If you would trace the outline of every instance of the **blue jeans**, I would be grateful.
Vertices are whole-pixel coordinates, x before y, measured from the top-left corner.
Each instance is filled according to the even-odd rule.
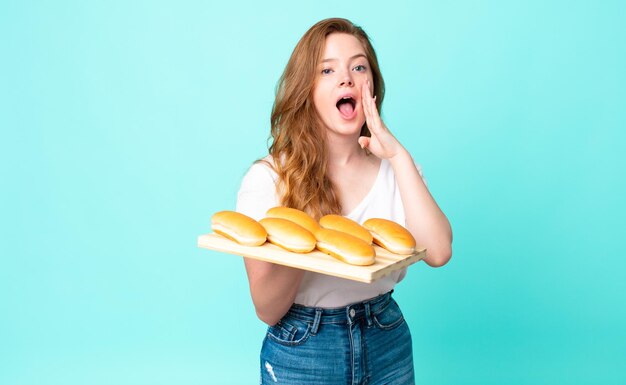
[[[269,328],[261,350],[261,384],[266,385],[282,384],[315,385],[401,385],[414,384],[414,376],[411,335],[399,307],[389,292],[369,300],[339,308],[315,308],[293,305],[285,316],[275,325]]]

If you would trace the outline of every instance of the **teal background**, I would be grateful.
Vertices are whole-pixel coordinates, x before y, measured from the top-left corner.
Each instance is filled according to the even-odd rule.
[[[210,217],[215,211],[233,208],[240,179],[252,161],[266,153],[270,111],[275,85],[297,40],[315,21],[332,16],[347,17],[366,28],[377,50],[388,91],[382,117],[423,168],[432,192],[455,229],[452,262],[437,270],[417,263],[395,292],[413,332],[417,382],[423,384],[626,384],[626,264],[623,244],[625,231],[626,55],[625,3],[616,1],[314,2],[298,5],[293,2],[109,1],[2,1],[0,5],[0,118],[1,136],[0,383],[8,385],[89,384],[258,384],[258,354],[265,327],[255,318],[241,259],[196,248],[196,236],[210,231]]]

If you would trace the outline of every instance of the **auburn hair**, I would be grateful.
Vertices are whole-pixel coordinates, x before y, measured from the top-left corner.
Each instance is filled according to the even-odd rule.
[[[327,166],[328,160],[325,129],[313,103],[313,91],[317,77],[318,66],[324,52],[326,37],[332,33],[346,33],[355,37],[362,43],[373,77],[374,93],[377,97],[376,104],[380,112],[384,96],[384,82],[379,67],[375,51],[365,31],[348,20],[340,18],[333,18],[320,21],[311,27],[298,42],[277,85],[276,94],[271,116],[271,134],[272,142],[268,150],[274,161],[271,165],[278,175],[277,191],[280,197],[280,205],[303,210],[317,219],[326,214],[341,214],[342,208],[332,183],[327,174]],[[361,129],[361,136],[372,136],[365,123]]]

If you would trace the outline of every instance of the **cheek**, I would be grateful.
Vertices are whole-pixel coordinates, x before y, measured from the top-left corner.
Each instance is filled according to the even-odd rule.
[[[319,119],[326,124],[330,124],[328,120],[330,115],[330,111],[328,105],[329,104],[325,102],[325,99],[321,97],[319,98],[314,97],[313,101],[315,110]]]
[[[374,80],[373,75],[370,70],[369,72],[368,70],[368,75],[367,77],[370,84],[370,92],[373,97],[375,95],[374,84]]]
[[[370,85],[369,90],[373,97],[374,93],[374,80],[372,74],[369,72],[365,74],[358,80],[356,85],[360,92],[362,91],[363,87],[366,87],[369,80]]]
[[[313,92],[313,102],[315,107],[317,111],[323,111],[328,110],[331,103],[331,98],[330,93],[325,88],[323,84],[317,84]]]
[[[317,85],[313,91],[312,97],[314,106],[317,111],[320,111],[320,107],[321,109],[323,105],[323,99],[320,90],[318,86]]]

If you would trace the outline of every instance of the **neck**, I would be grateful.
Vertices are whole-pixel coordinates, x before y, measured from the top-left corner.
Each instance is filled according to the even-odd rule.
[[[358,136],[336,136],[328,138],[326,143],[328,151],[329,163],[335,165],[343,166],[362,159],[366,156],[365,150],[361,148],[357,141]]]

